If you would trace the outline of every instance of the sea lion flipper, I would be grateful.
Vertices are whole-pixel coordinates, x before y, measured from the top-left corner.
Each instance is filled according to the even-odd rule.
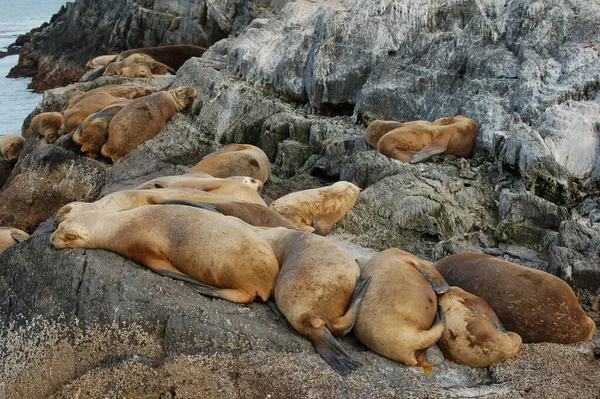
[[[192,201],[186,200],[170,199],[168,200],[162,201],[161,204],[165,205],[169,204],[184,205],[191,206],[211,211],[218,213],[220,213],[215,205],[210,203]]]
[[[357,283],[347,311],[343,316],[331,322],[332,332],[337,335],[340,336],[347,334],[353,327],[355,323],[363,297],[371,281],[371,276],[359,279]]]
[[[29,237],[29,235],[23,232],[16,231],[12,231],[11,233],[11,237],[18,243],[22,242],[28,239]]]
[[[358,362],[350,358],[350,357],[339,343],[325,326],[322,326],[309,335],[314,347],[317,352],[329,365],[334,371],[341,375],[345,376],[351,371],[355,370],[362,365]]]
[[[323,215],[315,217],[312,226],[314,229],[313,233],[323,236],[328,235],[331,230],[333,226],[332,217],[325,217]],[[332,216],[335,214],[331,214]]]
[[[413,264],[419,271],[430,283],[432,287],[437,294],[442,294],[448,291],[449,285],[440,273],[432,266],[422,262],[414,262]]]

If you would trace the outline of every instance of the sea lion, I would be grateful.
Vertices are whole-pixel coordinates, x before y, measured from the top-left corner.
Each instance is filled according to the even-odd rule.
[[[440,259],[434,265],[449,283],[484,299],[492,308],[506,329],[520,335],[524,343],[543,342],[570,343],[591,340],[596,329],[595,323],[583,311],[573,291],[566,282],[551,274],[505,261],[486,254],[467,252]]]
[[[172,176],[167,176],[150,180],[136,187],[137,190],[141,190],[167,187],[172,188],[182,188],[201,190],[228,197],[232,199],[250,202],[266,207],[266,204],[259,193],[262,189],[262,182],[253,178],[242,176],[235,176],[227,178],[215,178],[203,173],[189,173],[184,175]]]
[[[489,305],[481,298],[471,294],[457,287],[449,287],[451,288],[438,299],[439,304],[443,310],[446,318],[446,327],[438,343],[439,347],[445,356],[460,364],[464,364],[473,367],[486,367],[495,364],[519,354],[522,341],[519,335],[505,330],[497,316]]]
[[[114,55],[106,55],[98,56],[90,60],[86,65],[87,68],[92,69],[93,69],[106,66],[112,62],[123,60],[121,56],[117,54],[112,54]]]
[[[129,99],[134,99],[148,95],[152,93],[151,89],[141,86],[108,85],[96,88],[86,92],[76,92],[72,93],[72,98],[68,101],[68,105],[67,109],[72,108],[84,99],[92,95],[100,93],[104,93],[112,95],[114,97]]]
[[[291,193],[284,196],[271,203],[269,207],[273,210],[285,217],[302,229],[322,235],[328,234],[331,230],[334,224],[341,220],[355,204],[361,189],[352,183],[341,181],[330,186],[319,188],[300,191]]]
[[[62,113],[56,112],[45,112],[40,114],[39,114],[32,118],[28,131],[29,133],[39,135],[45,137],[46,142],[52,144],[58,139],[61,126],[64,124],[64,118]],[[25,135],[26,138],[28,135]]]
[[[246,176],[252,177],[266,183],[270,176],[270,165],[269,160],[265,153],[258,147],[247,144],[229,144],[203,157],[192,169],[192,171],[205,172],[215,177]]]
[[[157,135],[167,122],[171,120],[176,113],[186,108],[198,94],[197,90],[184,87],[157,93],[134,100],[120,111],[110,122],[107,142],[102,148],[101,152],[104,157],[111,158],[114,163],[136,148],[141,144]]]
[[[25,138],[19,135],[14,135],[11,134],[0,137],[0,153],[4,159],[10,163],[14,164],[18,159],[20,155],[22,149],[26,140]]]
[[[112,76],[117,75],[119,70],[123,68],[129,67],[137,63],[153,62],[154,60],[152,57],[145,54],[138,53],[134,53],[126,57],[122,57],[122,60],[110,63],[106,67],[104,71],[103,76]]]
[[[98,158],[102,147],[106,142],[108,134],[108,129],[110,122],[114,116],[132,100],[126,99],[118,99],[103,109],[87,117],[77,128],[73,136],[73,141],[81,147],[81,151],[86,153],[93,158]]]
[[[149,66],[145,63],[138,62],[128,67],[124,67],[118,70],[117,74],[122,77],[137,78],[146,78],[153,79],[155,78]]]
[[[346,335],[352,328],[357,316],[362,298],[369,284],[369,279],[359,279],[360,271],[358,265],[350,254],[341,247],[330,240],[307,232],[290,230],[285,228],[274,228],[257,233],[270,244],[276,255],[280,265],[280,271],[275,288],[274,296],[277,307],[293,327],[310,340],[321,357],[338,373],[344,375],[360,366],[358,362],[352,360],[333,336]]]
[[[394,129],[402,126],[403,124],[401,122],[393,121],[379,120],[375,120],[368,124],[365,134],[365,139],[367,143],[376,148],[378,143],[382,136]]]
[[[469,157],[472,153],[478,133],[478,126],[474,120],[461,115],[455,117],[441,118],[433,122],[417,121],[420,123],[406,123],[382,136],[377,145],[378,151],[388,157],[405,162],[416,163],[427,159],[437,154],[447,154],[459,157]]]
[[[235,218],[227,217],[214,212],[187,206],[173,205],[147,206],[119,212],[97,211],[79,213],[63,221],[51,237],[51,242],[57,249],[70,248],[100,248],[118,253],[149,268],[159,274],[184,281],[197,291],[203,294],[239,303],[250,303],[257,297],[266,302],[271,296],[279,270],[278,261],[268,243],[254,232],[253,228]]]
[[[19,229],[11,227],[0,227],[0,254],[10,247],[29,238],[29,234]]]
[[[436,293],[446,292],[449,287],[440,274],[431,266],[412,254],[395,248],[391,248],[381,252],[370,259],[361,272],[361,278],[371,277],[371,285],[364,297],[354,329],[355,336],[365,345],[381,355],[410,366],[432,367],[436,365],[429,362],[426,355],[426,350],[437,342],[444,329],[443,311],[438,309]]]
[[[72,133],[87,117],[99,111],[120,99],[109,94],[100,92],[89,96],[80,101],[74,106],[65,110],[63,114],[64,118],[64,123],[60,130],[60,135]]]
[[[149,55],[155,60],[165,64],[172,68],[176,71],[189,59],[193,57],[201,57],[207,49],[205,48],[193,45],[180,44],[176,45],[130,49],[119,54],[124,58],[136,53],[141,53]]]
[[[166,201],[174,199],[194,201],[206,203],[221,202],[231,201],[231,199],[220,195],[199,190],[189,189],[158,188],[150,190],[125,190],[119,191],[109,194],[98,200],[90,203],[86,202],[72,202],[62,207],[57,213],[54,218],[57,223],[60,223],[69,217],[78,213],[92,211],[103,211],[114,212],[132,209],[147,205],[162,204]]]

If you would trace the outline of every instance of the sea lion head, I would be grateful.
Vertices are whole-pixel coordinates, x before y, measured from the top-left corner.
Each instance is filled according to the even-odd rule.
[[[261,193],[263,186],[263,185],[262,181],[253,178],[248,176],[233,176],[228,178],[226,179],[228,179],[240,181],[242,183],[254,189],[259,193]]]
[[[71,218],[61,223],[60,224],[55,232],[51,236],[51,242],[55,248],[59,249],[70,248],[85,248],[87,244],[87,240],[90,234],[89,230],[81,223],[73,218]]]
[[[93,210],[93,207],[91,203],[81,202],[72,202],[59,209],[54,218],[55,222],[59,224],[66,220],[68,218],[78,213]]]
[[[198,92],[196,89],[184,87],[180,87],[169,91],[178,105],[179,105],[180,109],[184,109],[198,96]]]
[[[3,157],[7,161],[13,164],[17,161],[23,148],[24,144],[26,140],[24,137],[16,135],[6,135],[3,139],[4,142],[1,151]]]

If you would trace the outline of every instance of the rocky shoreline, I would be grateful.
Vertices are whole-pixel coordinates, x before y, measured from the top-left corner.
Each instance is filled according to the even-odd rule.
[[[187,85],[201,93],[188,112],[176,115],[159,134],[113,165],[84,156],[67,135],[52,145],[31,136],[0,194],[0,225],[13,225],[34,235],[0,255],[0,296],[7,305],[0,309],[2,352],[0,391],[7,397],[93,397],[117,391],[135,397],[297,397],[491,397],[594,397],[600,388],[599,334],[592,342],[571,345],[527,344],[519,357],[485,369],[473,369],[446,361],[429,375],[375,355],[349,336],[341,342],[365,367],[345,379],[328,370],[306,340],[272,315],[264,304],[241,306],[200,296],[177,282],[160,277],[113,253],[99,250],[56,251],[48,240],[54,224],[49,218],[63,205],[74,200],[90,201],[159,176],[184,173],[211,150],[230,142],[257,144],[270,157],[274,177],[264,190],[271,200],[289,192],[347,179],[364,189],[354,209],[334,228],[333,236],[361,251],[398,247],[430,260],[465,251],[483,252],[558,275],[576,288],[583,307],[598,325],[600,296],[600,146],[600,58],[589,45],[600,40],[600,5],[582,1],[461,1],[313,1],[241,2],[151,1],[147,8],[120,0],[92,3],[78,0],[68,5],[21,50],[20,66],[37,53],[37,74],[46,78],[40,85],[65,85],[83,75],[83,65],[92,55],[131,48],[184,42],[210,47],[204,57],[190,60],[173,76],[152,80],[105,77],[47,91],[33,114],[64,109],[68,93],[114,83],[145,85],[156,91]],[[430,120],[460,112],[478,121],[481,131],[473,158],[406,164],[383,157],[364,141],[365,124],[373,119]],[[67,34],[88,45],[75,49],[61,46],[56,37]],[[104,33],[90,35],[83,25]]]

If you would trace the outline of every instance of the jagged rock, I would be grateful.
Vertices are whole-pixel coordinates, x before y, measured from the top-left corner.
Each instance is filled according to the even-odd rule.
[[[306,162],[312,153],[312,150],[310,146],[291,140],[284,140],[279,145],[275,166],[274,173],[275,173],[283,177],[290,177],[296,174]]]

